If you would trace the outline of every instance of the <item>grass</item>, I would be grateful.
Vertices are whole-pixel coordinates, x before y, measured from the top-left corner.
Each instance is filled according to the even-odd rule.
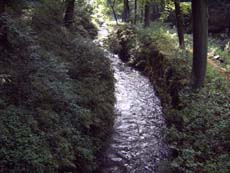
[[[230,55],[229,46],[229,42],[223,41],[225,43],[224,46],[219,43],[220,41],[218,43],[218,41],[214,39],[210,39],[209,42],[209,53],[210,51],[212,55],[211,59],[212,58],[216,55],[219,55],[220,57],[220,59],[215,61],[219,64],[218,65],[223,67],[227,70],[230,70]]]

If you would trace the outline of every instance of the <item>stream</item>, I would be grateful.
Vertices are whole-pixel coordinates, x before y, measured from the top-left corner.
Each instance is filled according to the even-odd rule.
[[[165,122],[160,101],[155,92],[148,78],[144,76],[139,72],[128,66],[119,59],[117,55],[111,53],[106,50],[104,50],[111,62],[114,73],[114,76],[116,80],[115,89],[116,104],[115,105],[115,112],[116,116],[112,133],[108,142],[108,146],[102,157],[102,167],[99,172],[102,173],[157,173],[157,167],[158,163],[167,157],[167,147],[164,142],[164,138],[162,135],[162,130],[166,127]],[[102,39],[107,37],[108,33],[104,24],[99,31],[99,38]]]

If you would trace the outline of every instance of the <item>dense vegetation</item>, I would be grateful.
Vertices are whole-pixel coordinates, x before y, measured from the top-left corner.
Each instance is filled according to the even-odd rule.
[[[164,163],[159,168],[161,172],[166,172],[165,167],[170,167],[171,172],[197,172],[218,173],[216,172],[226,173],[230,171],[229,162],[230,157],[229,153],[230,137],[229,139],[230,125],[229,116],[230,108],[229,106],[230,94],[228,89],[230,85],[228,80],[228,71],[226,67],[223,71],[220,65],[225,67],[230,56],[228,48],[229,38],[225,35],[223,40],[217,35],[209,38],[208,53],[211,63],[208,64],[207,73],[204,66],[206,75],[205,82],[202,88],[193,85],[191,78],[193,69],[193,62],[197,60],[193,58],[192,45],[192,39],[190,35],[186,35],[182,37],[183,41],[175,35],[176,30],[171,28],[173,21],[165,16],[165,12],[163,12],[159,19],[151,24],[143,24],[145,28],[140,27],[140,25],[122,24],[119,26],[115,26],[108,40],[108,47],[122,59],[131,66],[141,71],[148,76],[161,99],[168,126],[166,139],[171,149],[171,157],[168,163]],[[191,11],[191,5],[189,10],[187,3],[181,4],[182,10],[182,14]],[[196,48],[202,49],[202,44]],[[202,53],[205,59],[208,57]],[[198,67],[200,62],[196,62]],[[199,37],[196,41],[200,42]],[[174,21],[179,20],[175,18]]]
[[[161,99],[168,126],[167,135],[167,141],[172,151],[171,155],[170,166],[174,172],[220,172],[227,173],[229,170],[229,144],[230,140],[229,136],[230,128],[229,114],[230,108],[228,103],[230,99],[229,86],[229,82],[211,66],[208,66],[205,87],[198,91],[194,92],[190,86],[190,75],[192,68],[192,55],[190,51],[186,50],[180,50],[175,43],[177,40],[173,32],[169,32],[168,26],[156,21],[150,28],[144,29],[138,29],[131,26],[122,26],[115,29],[109,39],[109,43],[112,44],[111,50],[121,55],[128,64],[141,71],[150,78]],[[121,45],[124,41],[127,45],[124,50]],[[113,45],[120,45],[116,47]]]
[[[104,58],[104,53],[94,44],[90,38],[94,38],[97,31],[93,24],[90,21],[90,14],[89,7],[84,3],[79,1],[80,6],[76,8],[77,17],[74,20],[72,28],[68,29],[63,26],[63,16],[65,9],[65,5],[61,1],[53,0],[34,3],[24,2],[15,6],[16,2],[10,2],[6,5],[4,14],[0,18],[2,32],[0,50],[1,54],[0,65],[0,90],[1,94],[0,105],[0,172],[62,172],[66,171],[75,172],[90,172],[96,168],[96,156],[103,147],[105,137],[109,130],[113,121],[113,106],[114,100],[113,77],[108,60]]]
[[[143,24],[145,28],[140,27],[141,22],[137,25],[124,24],[126,25],[116,26],[108,40],[108,45],[110,49],[131,66],[141,71],[150,78],[161,99],[168,126],[166,139],[171,149],[171,158],[169,163],[164,163],[163,167],[170,167],[171,172],[221,172],[226,173],[230,171],[229,163],[230,159],[229,151],[230,140],[229,131],[230,127],[229,110],[230,94],[228,89],[230,85],[228,80],[229,78],[228,64],[229,58],[229,37],[216,34],[215,37],[209,37],[209,42],[205,43],[200,36],[191,38],[191,35],[184,35],[184,31],[190,32],[195,29],[198,35],[201,30],[207,34],[208,29],[191,27],[192,12],[191,3],[183,3],[179,4],[175,1],[175,8],[172,8],[173,4],[168,3],[169,13],[163,10],[156,22],[150,24],[150,21],[157,19],[151,19],[152,15],[148,14],[143,17]],[[203,44],[208,44],[208,56],[209,60],[205,82],[201,84],[206,72],[206,63],[202,59],[201,54],[207,60],[207,53],[198,51],[205,49]],[[197,70],[196,74],[199,79],[194,87],[194,79],[190,77],[193,72]],[[176,30],[171,28],[172,25],[176,25],[179,39],[175,35]],[[195,51],[192,45],[192,40],[195,44],[195,48],[198,52],[194,54],[191,50]],[[160,6],[160,4],[156,2],[149,2],[144,5],[154,4]],[[144,13],[151,13],[150,7],[146,8]],[[219,3],[210,2],[209,7],[213,7],[213,4],[217,5]],[[185,23],[181,23],[183,18],[180,16],[185,16]],[[194,16],[193,22],[195,22],[199,16]],[[159,170],[164,172],[161,165]],[[196,15],[200,12],[194,11]],[[197,69],[198,65],[202,68]]]

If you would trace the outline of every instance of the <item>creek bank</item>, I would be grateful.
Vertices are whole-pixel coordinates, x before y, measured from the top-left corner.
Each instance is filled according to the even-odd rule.
[[[114,115],[114,79],[113,74],[110,68],[110,62],[106,59],[103,51],[87,37],[93,38],[97,32],[92,26],[88,17],[85,21],[86,16],[76,19],[77,24],[85,28],[83,33],[76,28],[69,30],[63,27],[63,14],[62,5],[59,1],[53,0],[51,4],[50,0],[31,11],[31,13],[13,17],[9,14],[6,18],[0,20],[6,21],[7,41],[9,47],[0,46],[1,57],[0,62],[0,137],[0,172],[66,172],[89,173],[96,169],[97,165],[97,157],[104,145],[105,140],[113,123]]]
[[[187,85],[189,81],[187,73],[188,74],[191,69],[186,67],[188,67],[186,59],[178,58],[172,58],[171,55],[179,53],[174,50],[163,50],[157,47],[158,43],[152,42],[151,38],[148,38],[144,35],[138,44],[139,45],[135,45],[138,40],[137,36],[138,32],[137,29],[131,26],[121,26],[119,29],[119,27],[114,30],[115,35],[111,35],[108,41],[110,49],[115,53],[119,54],[119,58],[130,66],[141,72],[148,77],[155,88],[157,93],[160,97],[161,101],[165,108],[171,107],[175,108],[179,107],[180,103],[179,96],[179,91]],[[182,64],[181,69],[176,68],[178,64]],[[117,46],[110,46],[111,45],[119,45]],[[172,117],[173,120],[177,117]],[[180,73],[183,71],[185,73]],[[134,47],[136,46],[139,48]]]
[[[230,143],[229,135],[230,129],[230,122],[227,117],[230,110],[230,106],[225,102],[230,100],[230,94],[228,90],[229,84],[224,80],[212,68],[208,67],[206,85],[201,91],[197,92],[192,91],[189,86],[191,67],[191,53],[179,50],[177,46],[177,40],[168,33],[165,26],[154,24],[152,28],[143,30],[135,28],[131,26],[123,26],[116,28],[114,32],[110,37],[108,42],[119,47],[112,47],[114,52],[120,52],[122,49],[120,42],[126,42],[125,52],[129,58],[127,62],[129,65],[141,71],[148,76],[151,82],[155,88],[161,100],[168,127],[167,134],[167,140],[171,151],[170,165],[172,172],[213,172],[217,173],[220,169],[222,173],[227,173],[230,169],[228,165],[229,155],[229,149],[227,149],[228,153],[226,153],[226,148]]]

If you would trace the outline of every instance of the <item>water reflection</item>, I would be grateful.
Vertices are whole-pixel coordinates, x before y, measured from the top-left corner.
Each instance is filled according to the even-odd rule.
[[[167,148],[164,143],[161,132],[165,124],[159,99],[156,96],[153,88],[148,79],[119,60],[118,56],[107,52],[107,57],[111,60],[114,71],[114,76],[116,79],[116,86],[115,95],[117,100],[115,108],[117,116],[115,120],[113,133],[109,142],[109,145],[103,157],[103,167],[101,171],[103,173],[156,173],[156,166],[159,161],[166,157],[167,153]],[[108,33],[100,31],[102,33]]]

